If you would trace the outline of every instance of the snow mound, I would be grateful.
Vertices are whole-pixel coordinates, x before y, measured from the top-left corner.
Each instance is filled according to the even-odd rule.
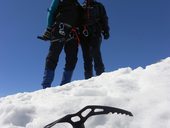
[[[98,77],[94,77],[88,80],[75,81],[60,87],[59,86],[51,88],[30,93],[20,93],[1,98],[0,99],[0,124],[1,128],[41,128],[47,124],[55,120],[64,116],[64,115],[74,113],[78,111],[82,108],[88,105],[103,105],[116,107],[131,111],[135,117],[130,117],[123,115],[112,114],[92,117],[85,124],[87,128],[170,128],[170,108],[169,110],[170,102],[170,58],[167,58],[157,63],[148,66],[144,69],[140,67],[133,70],[130,67],[126,68],[122,68],[112,72],[108,73],[104,73]],[[64,125],[57,128],[66,128]]]

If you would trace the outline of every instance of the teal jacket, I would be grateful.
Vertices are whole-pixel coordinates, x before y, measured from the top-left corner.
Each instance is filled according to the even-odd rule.
[[[53,23],[54,25],[55,19],[55,13],[58,7],[59,3],[60,0],[53,0],[50,7],[48,11],[47,20],[47,27],[50,27],[48,28],[52,27]]]

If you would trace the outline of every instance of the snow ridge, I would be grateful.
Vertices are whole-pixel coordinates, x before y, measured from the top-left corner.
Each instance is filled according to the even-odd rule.
[[[1,128],[41,128],[47,124],[67,114],[74,113],[78,111],[82,108],[88,105],[103,105],[117,107],[127,110],[131,111],[135,117],[128,117],[123,115],[111,114],[103,116],[93,117],[88,120],[86,124],[85,124],[87,128],[122,128],[170,128],[170,112],[169,108],[170,104],[170,57],[155,64],[150,65],[145,68],[139,67],[133,70],[130,67],[118,69],[118,70],[108,73],[104,73],[98,77],[94,77],[88,80],[75,81],[60,87],[60,86],[43,90],[39,90],[34,92],[28,93],[20,93],[6,97],[0,98],[0,124]],[[65,126],[61,126],[57,128],[65,128]]]

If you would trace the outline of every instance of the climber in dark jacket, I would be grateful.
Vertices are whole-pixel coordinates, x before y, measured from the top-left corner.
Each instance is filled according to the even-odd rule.
[[[77,62],[78,44],[78,40],[79,40],[77,32],[77,26],[79,26],[79,22],[82,10],[82,8],[78,2],[77,0],[53,0],[48,12],[48,25],[46,30],[44,34],[40,37],[38,38],[45,40],[50,40],[50,45],[49,52],[46,59],[44,75],[42,84],[43,88],[51,87],[51,84],[54,78],[55,70],[58,62],[59,56],[63,48],[64,48],[64,50],[66,55],[65,60],[66,61],[64,70],[62,80],[60,84],[61,85],[65,84],[71,81],[72,75]]]
[[[103,35],[104,39],[108,39],[109,38],[109,34],[108,17],[106,13],[106,11],[103,5],[100,3],[94,0],[85,0],[83,7],[84,11],[84,20],[82,29],[81,44],[83,54],[84,64],[84,71],[85,79],[91,78],[93,75],[93,61],[94,63],[94,67],[97,76],[101,74],[105,71],[105,68],[103,63],[100,49],[102,40],[102,38],[101,34]]]

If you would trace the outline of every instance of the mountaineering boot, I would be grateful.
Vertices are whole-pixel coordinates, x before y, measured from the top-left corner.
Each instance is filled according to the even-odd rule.
[[[66,71],[66,69],[63,73],[62,80],[60,85],[63,85],[70,82],[72,77],[73,71]]]
[[[84,73],[85,79],[89,79],[89,78],[93,77],[93,71],[85,71]]]
[[[99,69],[101,70],[96,70],[96,76],[98,76],[102,74],[104,71],[105,73],[104,68]]]
[[[50,87],[51,87],[51,84],[54,78],[54,70],[52,70],[46,69],[44,73],[43,80],[42,84],[41,84],[43,87],[43,89]]]

